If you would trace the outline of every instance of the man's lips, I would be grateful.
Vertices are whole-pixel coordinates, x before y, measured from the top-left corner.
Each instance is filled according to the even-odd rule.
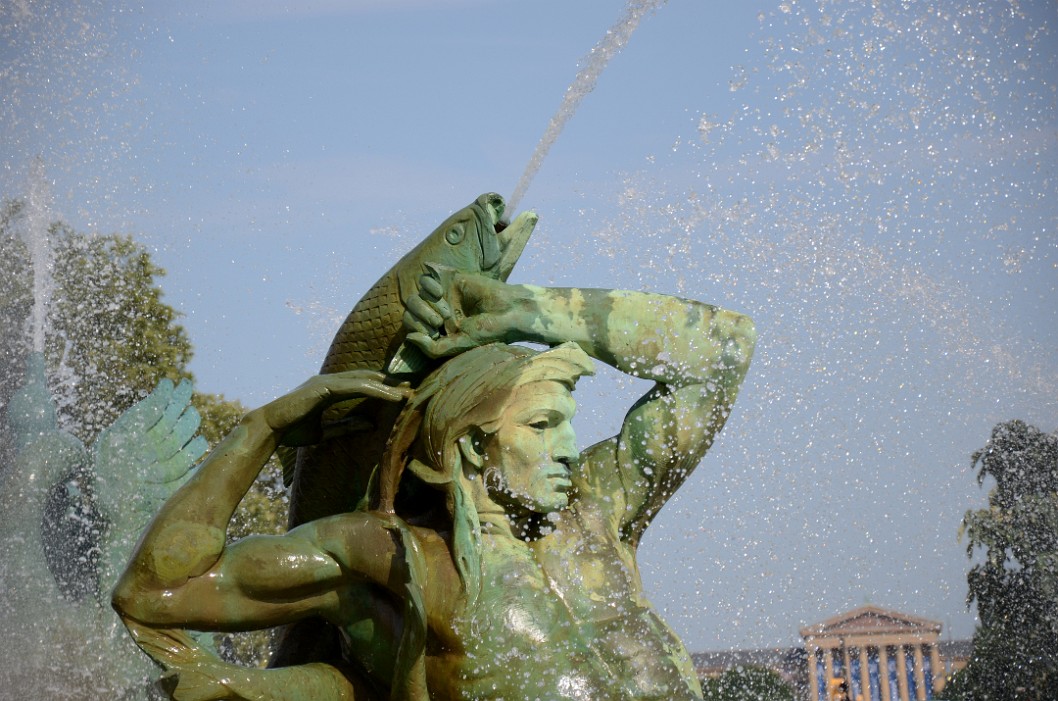
[[[571,476],[571,472],[569,468],[561,465],[548,471],[545,476],[550,481],[554,483],[565,491],[567,491],[572,488]]]

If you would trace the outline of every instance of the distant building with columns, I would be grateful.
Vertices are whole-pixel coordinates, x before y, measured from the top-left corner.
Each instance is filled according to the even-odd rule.
[[[727,669],[751,665],[766,667],[776,672],[794,689],[796,697],[803,701],[833,701],[836,684],[846,682],[849,701],[930,701],[942,688],[947,677],[966,664],[972,641],[940,641],[942,626],[936,621],[868,605],[851,610],[799,630],[805,646],[801,647],[695,653],[691,656],[701,679],[720,675]]]
[[[942,659],[940,649],[941,623],[934,621],[869,605],[851,610],[800,630],[807,659],[809,701],[829,701],[834,679],[844,681],[848,688],[850,701],[930,701],[943,686],[946,676],[958,666],[957,660]]]

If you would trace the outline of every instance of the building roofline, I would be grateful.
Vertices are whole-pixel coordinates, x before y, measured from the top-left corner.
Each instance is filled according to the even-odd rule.
[[[847,621],[866,615],[889,618],[924,630],[922,632],[940,633],[942,626],[940,622],[873,605],[864,605],[831,617],[819,623],[802,627],[799,631],[802,638],[815,637],[830,634],[834,628]],[[866,633],[899,632],[907,632],[908,625],[893,625],[867,629],[863,630]]]

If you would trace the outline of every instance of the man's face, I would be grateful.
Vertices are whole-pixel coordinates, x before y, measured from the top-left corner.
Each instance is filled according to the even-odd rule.
[[[539,381],[521,385],[515,389],[499,421],[499,428],[487,438],[484,447],[484,466],[485,482],[491,498],[510,512],[550,513],[566,508],[569,504],[571,488],[571,466],[579,457],[571,420],[575,411],[575,402],[569,390],[557,381]]]

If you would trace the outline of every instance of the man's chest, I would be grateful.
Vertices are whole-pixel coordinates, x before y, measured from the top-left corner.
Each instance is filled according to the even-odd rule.
[[[630,608],[650,607],[644,597],[633,550],[599,524],[585,522],[591,517],[570,513],[561,520],[553,532],[531,545],[535,559],[549,584],[565,603],[573,618],[582,623],[612,618]]]

